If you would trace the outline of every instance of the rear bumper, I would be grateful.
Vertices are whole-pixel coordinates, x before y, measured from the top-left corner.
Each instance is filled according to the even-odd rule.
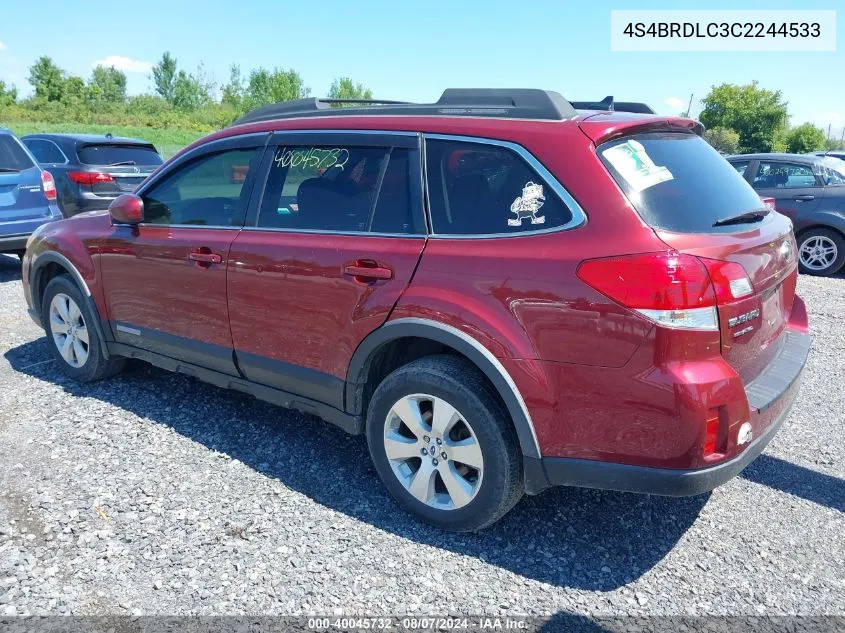
[[[811,336],[805,332],[790,331],[784,345],[762,374],[745,388],[752,414],[752,422],[756,437],[742,451],[731,458],[700,469],[681,469],[659,468],[584,459],[550,457],[539,459],[524,458],[526,490],[529,494],[535,494],[551,486],[573,486],[671,496],[692,496],[707,492],[729,481],[760,455],[788,416],[799,390],[801,377],[810,350]],[[757,431],[764,419],[769,422],[761,431]]]
[[[11,252],[21,250],[25,250],[26,243],[31,233],[12,235],[0,235],[0,252]]]

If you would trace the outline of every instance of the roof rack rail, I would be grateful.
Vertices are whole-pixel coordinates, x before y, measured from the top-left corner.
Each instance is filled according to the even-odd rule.
[[[636,102],[619,102],[615,101],[613,96],[607,96],[602,100],[597,102],[581,101],[573,101],[569,103],[577,110],[588,110],[609,111],[626,112],[646,114],[657,114],[651,107],[644,103]]]
[[[252,111],[235,121],[233,125],[237,125],[277,119],[313,116],[397,115],[438,116],[477,116],[561,120],[577,116],[574,107],[557,92],[534,89],[446,89],[435,104],[418,104],[398,101],[369,99],[359,100],[309,98],[267,105]],[[350,104],[351,107],[336,108],[335,104]]]

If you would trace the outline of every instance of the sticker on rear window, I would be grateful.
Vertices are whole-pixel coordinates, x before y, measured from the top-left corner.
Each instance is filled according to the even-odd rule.
[[[673,176],[669,169],[663,166],[657,166],[648,154],[642,144],[635,140],[630,140],[624,143],[604,150],[602,154],[620,174],[634,191],[639,192],[665,181],[672,180]]]
[[[529,181],[523,188],[522,195],[516,198],[510,207],[510,211],[516,214],[516,218],[510,218],[507,222],[508,226],[521,226],[524,219],[530,218],[531,224],[541,224],[545,223],[545,216],[537,216],[538,212],[545,202],[545,198],[542,185]]]

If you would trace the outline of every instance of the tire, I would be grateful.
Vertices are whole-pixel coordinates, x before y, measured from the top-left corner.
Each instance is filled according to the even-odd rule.
[[[836,274],[845,264],[845,238],[835,230],[820,227],[810,229],[800,234],[798,241],[798,249],[799,269],[801,273],[820,276],[830,276]]]
[[[437,355],[414,361],[392,372],[376,389],[368,408],[366,432],[371,457],[381,480],[400,505],[421,521],[449,531],[462,532],[481,530],[503,517],[520,499],[524,491],[521,452],[509,416],[483,375],[468,361],[457,356]],[[413,432],[405,420],[418,427]],[[442,425],[437,421],[450,420],[451,424]],[[388,443],[393,458],[388,457]]]
[[[82,293],[72,279],[64,274],[51,279],[45,289],[42,301],[42,316],[49,347],[62,372],[69,377],[82,383],[97,381],[113,375],[122,370],[126,359],[119,357],[112,357],[105,359],[102,352],[103,343],[98,336],[93,324],[96,319]],[[68,345],[63,343],[70,339]]]

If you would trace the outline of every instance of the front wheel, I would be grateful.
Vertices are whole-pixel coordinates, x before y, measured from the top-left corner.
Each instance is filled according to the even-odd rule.
[[[125,362],[123,358],[113,357],[108,359],[104,358],[101,347],[103,343],[99,338],[94,327],[95,317],[76,284],[68,276],[60,275],[51,279],[44,291],[41,313],[50,349],[64,374],[81,382],[91,382],[113,375],[121,370]]]
[[[813,228],[801,234],[798,241],[799,267],[801,273],[823,276],[829,276],[834,274],[845,265],[845,238],[834,230],[825,228]]]
[[[403,507],[420,520],[444,529],[459,532],[480,530],[501,518],[517,503],[523,492],[522,467],[518,444],[507,413],[489,384],[474,366],[462,358],[442,355],[424,358],[404,366],[391,373],[377,388],[370,402],[367,421],[367,436],[370,453],[379,476],[392,495]]]

